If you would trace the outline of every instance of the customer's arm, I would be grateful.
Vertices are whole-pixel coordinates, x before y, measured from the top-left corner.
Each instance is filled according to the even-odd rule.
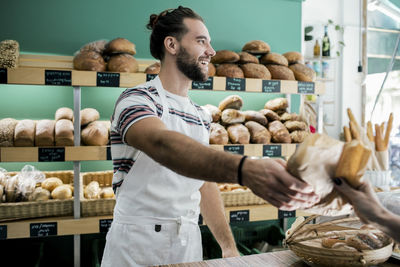
[[[235,241],[232,234],[231,230],[225,216],[225,213],[223,204],[218,187],[215,182],[205,182],[200,190],[201,194],[201,202],[200,206],[202,215],[204,219],[215,238],[219,244],[221,248],[223,257],[231,257],[240,256],[237,250]]]
[[[372,187],[369,182],[364,182],[356,189],[352,188],[343,178],[335,178],[334,180],[336,189],[352,204],[357,215],[358,215],[362,222],[374,225],[374,226],[390,236],[398,242],[400,242],[400,216],[394,214],[381,205]]]

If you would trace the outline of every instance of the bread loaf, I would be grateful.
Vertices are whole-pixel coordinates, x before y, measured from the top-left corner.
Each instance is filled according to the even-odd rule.
[[[56,199],[63,200],[72,198],[72,192],[69,186],[69,185],[64,184],[55,188],[51,193],[51,197],[54,199]]]
[[[106,146],[109,140],[109,133],[107,127],[102,122],[98,121],[95,121],[90,123],[82,130],[81,135],[83,144],[93,146]]]
[[[240,123],[246,122],[245,121],[245,117],[241,111],[234,109],[226,109],[222,112],[221,119],[222,123],[225,125]]]
[[[57,121],[61,119],[65,119],[73,121],[73,110],[67,107],[62,107],[58,109],[57,110],[55,113],[55,120]]]
[[[268,131],[269,130],[272,136],[272,141],[276,143],[291,143],[291,138],[288,131],[284,125],[278,120],[269,123]]]
[[[289,121],[301,121],[301,119],[299,115],[295,113],[289,113],[285,111],[281,116],[280,114],[280,119],[282,122]]]
[[[211,77],[216,75],[216,69],[214,65],[215,64],[209,63],[208,66],[208,76]]]
[[[271,135],[267,129],[262,125],[254,121],[249,121],[245,123],[245,125],[248,129],[250,133],[250,137],[251,143],[258,144],[269,144],[271,139]]]
[[[74,69],[78,70],[82,70],[93,71],[101,72],[106,70],[106,64],[101,54],[93,51],[83,51],[75,55],[73,59],[73,63]]]
[[[99,199],[100,197],[100,192],[101,190],[98,182],[96,181],[91,181],[86,187],[84,190],[84,197],[87,199]]]
[[[235,52],[228,50],[220,50],[215,52],[217,53],[211,59],[211,63],[216,64],[229,63],[233,63],[239,61],[240,58],[238,54]]]
[[[295,77],[293,71],[289,68],[285,66],[277,65],[266,65],[266,66],[270,72],[272,77],[272,79],[283,80],[295,80]]]
[[[41,184],[41,187],[44,189],[49,190],[47,191],[51,192],[57,187],[63,184],[62,180],[60,178],[56,177],[48,177],[50,178],[46,178]]]
[[[147,67],[144,72],[147,74],[159,74],[161,65],[160,62],[156,62],[152,64]]]
[[[139,68],[139,65],[137,61],[132,55],[128,54],[119,54],[115,55],[112,55],[109,60],[107,66],[107,70],[113,72],[123,72],[134,73],[138,72]]]
[[[53,120],[40,120],[36,123],[35,142],[35,146],[54,146],[55,125],[55,121]]]
[[[234,64],[233,64],[223,63],[225,64],[220,64],[216,69],[216,76],[226,77],[237,78],[244,78],[244,74],[241,68],[238,66]]]
[[[301,53],[295,51],[291,51],[283,54],[283,55],[288,61],[289,65],[299,63],[303,63],[304,59]]]
[[[235,124],[228,127],[227,130],[229,138],[232,144],[249,144],[250,140],[250,134],[249,130],[243,125],[241,124]]]
[[[74,144],[74,127],[72,121],[64,119],[63,119],[56,121],[55,128],[55,142],[56,146],[73,146]]]
[[[91,42],[87,44],[84,45],[80,50],[80,52],[89,51],[93,51],[98,53],[102,55],[105,50],[105,47],[107,43],[107,41],[105,40],[99,40],[97,41]]]
[[[287,67],[288,65],[288,60],[283,56],[277,53],[268,53],[260,58],[260,63],[263,64],[273,64],[285,66]]]
[[[303,64],[297,63],[295,64],[293,64],[290,66],[289,67],[293,72],[296,79],[296,80],[300,81],[311,82],[315,81],[316,77],[316,74],[314,70],[310,68]]]
[[[274,111],[283,110],[287,108],[288,106],[288,100],[285,98],[277,98],[270,100],[265,103],[264,108],[264,109],[268,109]]]
[[[228,144],[229,139],[228,134],[225,128],[221,125],[217,123],[211,123],[210,130],[210,134],[209,143],[212,144],[224,145]]]
[[[226,109],[235,109],[240,110],[243,105],[243,100],[240,96],[236,95],[231,95],[227,97],[220,102],[218,108],[222,111]]]
[[[259,79],[270,80],[271,78],[271,74],[267,68],[264,65],[252,63],[247,63],[245,64],[240,66],[244,74],[244,77],[247,78],[255,78]]]
[[[34,145],[35,133],[35,125],[36,125],[35,121],[31,120],[22,120],[17,123],[17,124],[15,128],[14,137],[14,146],[23,147],[33,147]]]
[[[136,51],[135,44],[124,38],[118,38],[114,39],[108,43],[107,42],[105,52],[106,54],[125,53],[135,55],[136,53]]]
[[[49,200],[51,195],[49,190],[48,192],[48,190],[41,187],[37,187],[31,195],[30,197],[30,201],[44,201]]]
[[[114,192],[112,188],[113,187],[105,187],[101,189],[100,194],[100,198],[105,199],[109,199],[114,198],[115,194],[114,196]]]
[[[264,115],[268,120],[269,121],[271,121],[280,120],[280,116],[275,112],[269,109],[263,109],[259,111],[261,112],[260,113]]]
[[[290,133],[290,138],[291,136],[292,143],[302,143],[306,137],[307,137],[311,134],[309,132],[305,131],[294,131]]]
[[[299,131],[305,131],[307,129],[307,125],[304,122],[300,121],[287,121],[284,123],[285,127],[290,131],[288,132]]]
[[[80,115],[81,125],[85,125],[90,123],[91,122],[98,120],[100,118],[100,114],[99,113],[96,109],[92,108],[86,108],[81,110]]]
[[[0,147],[9,147],[14,146],[14,134],[15,128],[18,122],[17,120],[10,118],[7,118],[0,120]]]
[[[244,51],[253,54],[265,54],[270,52],[270,46],[266,42],[259,40],[254,40],[247,43],[243,46],[242,51]]]
[[[262,125],[266,127],[268,124],[268,119],[260,112],[249,110],[247,111],[243,111],[242,113],[244,114],[246,122],[247,121],[253,121],[257,122]]]
[[[209,104],[205,104],[207,105],[201,106],[211,115],[213,123],[214,122],[218,122],[220,120],[221,116],[221,110],[217,107],[213,105]]]
[[[252,63],[259,64],[259,59],[255,56],[247,52],[239,52],[238,54],[240,58],[238,63],[241,64]]]

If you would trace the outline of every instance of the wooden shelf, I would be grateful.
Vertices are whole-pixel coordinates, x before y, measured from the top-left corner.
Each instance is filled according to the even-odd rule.
[[[73,146],[69,147],[0,147],[0,162],[54,162],[77,161],[86,161],[111,160],[111,151],[109,146]],[[289,157],[294,153],[298,144],[271,144],[267,145],[255,144],[249,144],[247,145],[211,145],[213,149],[244,155],[258,157]]]

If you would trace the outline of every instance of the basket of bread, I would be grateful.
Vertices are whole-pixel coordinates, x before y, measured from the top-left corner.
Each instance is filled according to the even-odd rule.
[[[259,205],[267,203],[265,200],[257,196],[248,188],[244,186],[241,186],[237,184],[224,184],[222,183],[218,185],[221,193],[221,197],[223,201],[225,207],[237,206],[252,205]]]
[[[360,226],[360,220],[356,217],[344,218],[318,224],[307,224],[318,217],[316,214],[307,218],[306,220],[302,217],[298,217],[294,224],[286,233],[285,244],[298,256],[309,265],[314,266],[367,266],[374,265],[385,262],[391,256],[393,248],[393,240],[380,231],[371,227],[366,225]]]

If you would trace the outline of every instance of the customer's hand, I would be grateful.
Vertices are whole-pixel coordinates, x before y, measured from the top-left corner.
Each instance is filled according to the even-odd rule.
[[[229,249],[223,249],[222,252],[222,257],[224,258],[235,257],[239,257],[240,255],[236,247],[235,248]]]
[[[286,162],[280,159],[271,159],[246,159],[242,168],[243,184],[250,188],[254,193],[276,207],[282,210],[292,210],[309,208],[319,202],[319,197],[313,191],[312,186],[288,173],[286,169]]]

